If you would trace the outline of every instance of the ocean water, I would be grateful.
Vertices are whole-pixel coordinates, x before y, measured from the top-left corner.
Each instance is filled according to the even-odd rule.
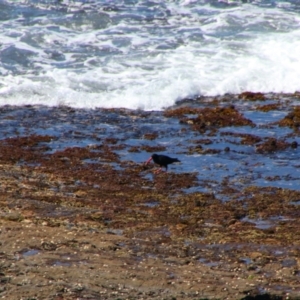
[[[245,91],[259,92],[290,93],[300,90],[300,2],[296,0],[281,1],[277,0],[172,0],[55,0],[20,0],[0,0],[0,105],[27,105],[68,106],[76,108],[116,108],[123,107],[132,109],[161,110],[174,104],[179,100],[201,96],[212,96],[230,93],[236,94]]]

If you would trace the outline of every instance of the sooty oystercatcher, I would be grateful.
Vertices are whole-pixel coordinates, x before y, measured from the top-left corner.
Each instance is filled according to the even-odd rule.
[[[175,162],[179,162],[181,161],[176,158],[172,158],[165,155],[163,155],[153,154],[145,163],[146,166],[151,160],[155,161],[153,162],[157,164],[161,167],[154,173],[159,173],[161,171],[162,167],[165,167],[167,172],[168,166],[168,165],[173,163]]]

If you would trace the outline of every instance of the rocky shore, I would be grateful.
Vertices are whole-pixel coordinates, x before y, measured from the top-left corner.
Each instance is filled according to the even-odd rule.
[[[0,297],[8,299],[263,299],[300,299],[300,194],[297,156],[300,120],[300,108],[293,103],[298,100],[299,94],[280,96],[245,93],[238,96],[230,96],[197,102],[184,101],[177,106],[162,112],[149,112],[122,110],[79,111],[68,108],[22,107],[4,107],[0,109],[1,130],[0,163],[1,190],[0,195],[1,250],[0,255]],[[143,161],[153,153],[167,153],[171,150],[181,159],[182,165],[175,165],[166,173],[154,174],[155,166],[144,166]],[[267,122],[260,126],[255,120],[265,112]],[[237,164],[234,170],[224,163],[225,158]],[[283,165],[290,173],[275,172]],[[199,167],[192,166],[200,159]],[[203,159],[214,159],[212,164]],[[265,130],[263,135],[258,134],[259,130]]]

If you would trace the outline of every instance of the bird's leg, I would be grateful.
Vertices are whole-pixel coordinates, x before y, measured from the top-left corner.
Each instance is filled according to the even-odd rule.
[[[160,173],[162,169],[162,167],[160,168],[153,173],[157,174]]]

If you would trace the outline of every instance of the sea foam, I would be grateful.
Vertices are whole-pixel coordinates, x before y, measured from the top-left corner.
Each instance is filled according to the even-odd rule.
[[[0,50],[0,105],[22,105],[35,104],[52,106],[65,105],[78,108],[115,107],[150,110],[160,110],[172,105],[178,100],[200,96],[214,96],[229,93],[240,93],[244,91],[260,92],[291,93],[300,90],[300,32],[299,28],[300,18],[298,13],[284,10],[280,7],[270,9],[248,4],[220,8],[191,1],[182,1],[162,6],[152,6],[152,10],[144,8],[125,6],[119,11],[101,12],[104,21],[95,29],[95,20],[89,22],[88,13],[81,12],[85,17],[75,17],[71,9],[64,14],[58,13],[47,17],[39,16],[32,18],[33,27],[27,26],[28,20],[18,18],[5,21],[0,26],[0,36],[2,43]],[[143,18],[138,14],[144,13]]]

